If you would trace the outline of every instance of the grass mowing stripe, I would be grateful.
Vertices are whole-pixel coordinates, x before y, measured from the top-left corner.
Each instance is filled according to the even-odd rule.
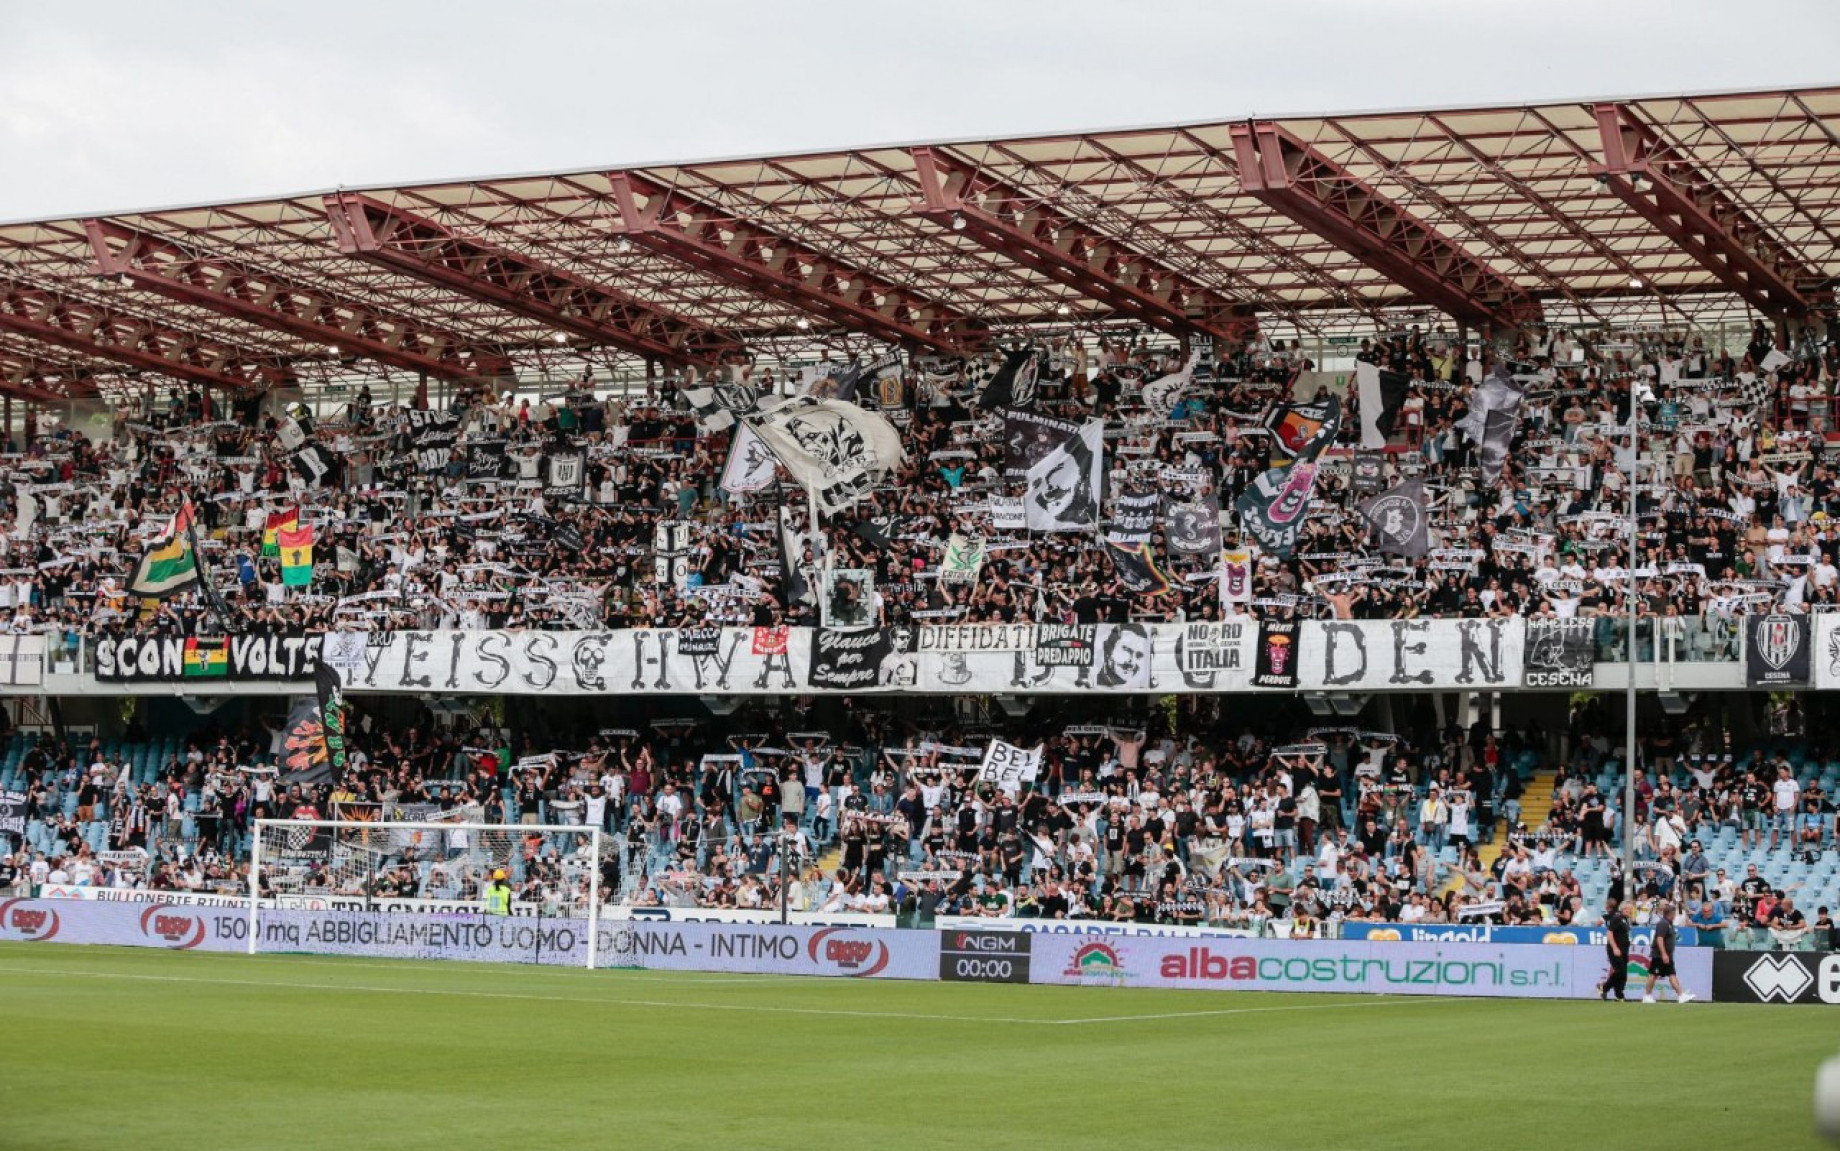
[[[976,1023],[1029,1024],[1058,1024],[1063,1020],[899,1012],[886,1012],[744,1004],[722,1004],[677,1000],[658,1000],[552,995],[435,988],[264,980],[240,980],[217,978],[0,966],[0,975],[26,975],[86,979],[107,979],[297,990],[462,997],[484,999],[671,1009],[688,1009],[762,1013]]]

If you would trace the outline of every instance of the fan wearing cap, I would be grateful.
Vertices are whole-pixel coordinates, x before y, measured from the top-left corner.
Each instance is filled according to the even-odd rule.
[[[509,916],[512,890],[507,881],[507,874],[503,868],[494,869],[491,880],[485,894],[485,910],[487,915]]]

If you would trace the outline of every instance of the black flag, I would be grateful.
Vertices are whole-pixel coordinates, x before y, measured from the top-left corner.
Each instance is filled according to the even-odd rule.
[[[1357,364],[1356,377],[1362,427],[1362,447],[1371,450],[1384,448],[1393,430],[1397,415],[1405,401],[1409,386],[1409,378],[1405,373],[1381,368],[1373,364],[1362,362]]]
[[[1422,558],[1429,549],[1425,486],[1419,479],[1410,479],[1359,504],[1359,511],[1383,552],[1414,558]]]
[[[1032,408],[1037,396],[1036,378],[1037,372],[1035,349],[1030,347],[1007,353],[1004,364],[988,381],[979,399],[979,407],[988,410],[1003,408]]]

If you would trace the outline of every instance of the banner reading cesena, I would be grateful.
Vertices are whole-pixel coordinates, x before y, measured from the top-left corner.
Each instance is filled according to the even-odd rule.
[[[1361,993],[1522,998],[1590,998],[1605,971],[1603,957],[1585,948],[1447,943],[1252,940],[1236,941],[1133,937],[1100,939],[1047,935],[1035,937],[1031,974],[1033,983],[1191,989]],[[1702,998],[1711,998],[1712,953],[1702,948],[1680,951],[1678,967],[1684,987]]]
[[[1488,944],[1528,944],[1605,946],[1608,932],[1601,926],[1505,926],[1485,924],[1432,924],[1343,922],[1342,939],[1346,941],[1367,940],[1377,942],[1464,942]],[[1677,946],[1692,947],[1699,945],[1698,930],[1685,925],[1677,927]],[[1635,927],[1631,933],[1632,944],[1645,947],[1653,940],[1653,927]]]

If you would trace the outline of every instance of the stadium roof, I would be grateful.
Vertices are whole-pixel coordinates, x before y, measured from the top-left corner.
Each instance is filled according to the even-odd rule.
[[[1538,318],[1595,326],[1716,324],[1753,315],[1792,319],[1830,310],[1840,265],[1840,87],[1602,101],[1257,119],[461,180],[0,225],[0,393],[41,401],[186,381],[228,389],[392,376],[460,380],[506,374],[577,377],[585,365],[628,369],[639,361],[706,363],[743,348],[783,362],[888,343],[947,354],[1025,330],[1120,324],[1188,336],[1235,335],[1251,320],[1276,334],[1342,333],[1419,312],[1495,332]]]

